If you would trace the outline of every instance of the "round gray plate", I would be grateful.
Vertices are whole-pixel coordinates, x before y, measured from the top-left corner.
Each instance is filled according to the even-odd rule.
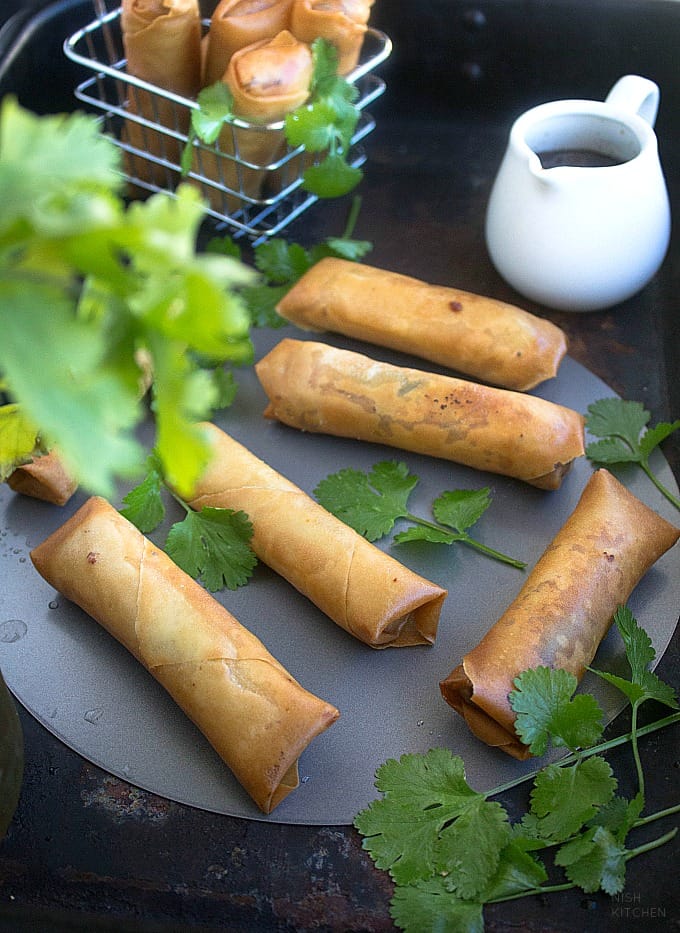
[[[151,676],[95,622],[49,587],[32,567],[28,553],[82,504],[86,494],[79,491],[63,509],[16,495],[4,485],[0,491],[0,668],[16,697],[45,727],[88,760],[130,783],[178,802],[234,816],[292,824],[345,825],[378,795],[373,783],[376,769],[386,759],[443,745],[464,758],[470,785],[482,791],[536,772],[537,762],[520,763],[480,743],[441,698],[438,684],[499,617],[521,587],[526,575],[462,546],[379,544],[409,567],[448,589],[435,646],[376,651],[354,640],[269,569],[260,564],[248,586],[215,595],[267,647],[306,688],[338,706],[341,718],[310,745],[300,758],[301,785],[269,817],[261,814],[202,736]],[[514,480],[372,444],[298,432],[262,417],[266,399],[251,367],[237,372],[240,388],[237,401],[216,422],[309,494],[325,475],[347,466],[367,470],[380,459],[401,460],[421,479],[409,503],[413,512],[429,516],[430,503],[444,490],[490,486],[492,505],[471,532],[488,545],[534,564],[573,509],[593,468],[585,457],[575,464],[560,490],[546,493]],[[659,658],[665,650],[676,626],[680,601],[680,548],[676,547],[659,560],[634,591],[628,605],[650,635]],[[569,357],[556,377],[534,393],[585,413],[589,402],[614,395],[608,386]],[[616,470],[618,477],[642,500],[674,523],[678,515],[637,468]],[[625,656],[618,634],[612,630],[601,645],[595,665],[624,673]],[[581,686],[598,697],[609,721],[624,707],[619,695],[590,674]],[[325,335],[325,341],[399,364],[433,368],[405,356]],[[258,357],[293,329],[255,334]],[[659,453],[652,464],[662,481],[678,492],[667,461]],[[151,536],[162,545],[163,533]]]

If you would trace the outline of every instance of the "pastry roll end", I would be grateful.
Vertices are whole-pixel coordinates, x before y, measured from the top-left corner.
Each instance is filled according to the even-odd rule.
[[[15,492],[60,506],[65,505],[70,499],[77,488],[78,483],[65,469],[60,459],[53,450],[16,468],[8,478],[7,482],[11,489]]]

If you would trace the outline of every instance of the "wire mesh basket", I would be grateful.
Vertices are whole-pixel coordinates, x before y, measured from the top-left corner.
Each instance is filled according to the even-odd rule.
[[[75,98],[101,113],[102,128],[123,152],[124,173],[129,185],[141,196],[161,190],[172,194],[180,182],[189,180],[198,186],[207,203],[207,213],[221,227],[228,226],[235,235],[245,235],[256,241],[275,235],[319,199],[304,189],[303,171],[323,157],[286,143],[283,121],[261,125],[232,117],[216,144],[208,145],[191,136],[191,168],[184,170],[182,155],[186,156],[191,110],[198,107],[196,101],[171,93],[127,73],[121,26],[121,7],[106,9],[107,0],[95,0],[95,19],[63,42],[65,55],[94,73],[75,88]],[[375,121],[365,108],[382,95],[387,85],[372,71],[391,54],[391,42],[385,34],[368,26],[358,66],[346,77],[359,90],[355,105],[360,115],[347,157],[348,164],[358,168],[367,160],[361,141],[375,129]],[[142,95],[144,108],[130,105]],[[203,20],[203,31],[209,28],[209,20]]]

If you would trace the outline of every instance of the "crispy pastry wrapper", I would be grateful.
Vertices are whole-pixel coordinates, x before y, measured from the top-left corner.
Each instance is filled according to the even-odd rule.
[[[514,688],[514,679],[525,670],[539,666],[568,670],[580,680],[608,630],[618,607],[625,604],[636,585],[651,567],[680,538],[680,531],[636,498],[607,470],[601,469],[592,474],[574,510],[532,570],[514,601],[478,644],[440,684],[443,697],[465,719],[472,732],[488,745],[497,747],[519,760],[530,757],[529,749],[519,739],[514,730],[515,716],[507,696]]]
[[[361,641],[374,648],[413,646],[434,643],[446,590],[419,576],[369,542],[238,442],[212,424],[204,424],[213,452],[209,464],[188,502],[197,511],[205,506],[241,510],[247,513],[253,526],[252,548],[260,560],[283,577],[342,628]]]
[[[127,73],[168,92],[190,99],[195,98],[201,88],[201,18],[198,0],[122,0],[121,25]],[[123,137],[126,142],[151,156],[166,160],[175,165],[179,164],[184,142],[174,134],[187,135],[190,118],[189,108],[169,100],[158,94],[129,85],[129,112],[168,129],[168,134],[152,130],[130,119],[126,121]],[[127,171],[144,181],[166,187],[175,187],[164,167],[127,153]]]
[[[59,456],[54,450],[16,468],[7,480],[8,485],[15,492],[61,506],[65,505],[70,499],[78,487],[78,482],[69,474]]]
[[[377,361],[366,356],[313,341],[301,341],[285,338],[254,367],[269,400],[264,415],[301,430],[354,438],[450,460],[477,469],[510,476],[543,489],[558,489],[574,459],[584,454],[584,417],[569,408],[525,394]]]
[[[297,759],[311,741],[338,718],[338,709],[305,690],[245,627],[103,499],[93,496],[65,523],[31,552],[32,563],[48,583],[94,618],[144,665],[195,723],[263,812],[270,813],[298,784]]]
[[[329,256],[312,266],[276,306],[280,315],[305,330],[330,331],[420,357],[455,370],[463,375],[501,387],[522,391],[530,389],[555,375],[567,349],[566,335],[559,327],[511,304],[452,288],[434,285],[397,273]]]
[[[276,123],[308,99],[313,72],[312,50],[286,30],[272,38],[260,41],[239,50],[231,58],[223,79],[232,93],[234,115],[255,126],[241,128],[229,123],[222,131],[217,143],[218,155],[211,149],[199,148],[197,152],[197,171],[219,185],[244,194],[246,198],[257,199],[260,195],[271,163],[275,162],[285,142],[284,130],[269,128],[267,124]],[[231,196],[204,184],[203,193],[215,210],[221,211],[225,200],[229,212],[244,206],[239,196]]]
[[[208,86],[222,79],[232,55],[239,50],[254,43],[269,39],[289,28],[292,0],[220,0],[211,17],[206,43],[203,84]]]
[[[293,0],[290,18],[290,30],[300,39],[311,44],[317,38],[325,39],[336,47],[338,54],[338,73],[345,76],[357,66],[372,6],[374,0]]]

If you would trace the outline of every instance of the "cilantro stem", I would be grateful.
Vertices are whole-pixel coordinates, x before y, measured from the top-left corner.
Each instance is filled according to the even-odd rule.
[[[673,495],[670,490],[666,488],[654,474],[645,458],[639,461],[639,463],[642,469],[651,481],[664,497],[680,511],[680,499]]]
[[[443,533],[452,537],[452,541],[459,541],[472,547],[487,556],[519,569],[525,569],[526,563],[502,553],[476,540],[466,533],[456,530],[453,536],[450,528],[430,521],[410,513],[405,513],[402,517],[411,522],[433,530],[439,533]]]
[[[353,197],[347,221],[343,235],[343,239],[351,239],[358,219],[362,204],[362,198],[358,195]]]
[[[648,824],[680,812],[680,804],[678,804],[660,811],[657,811],[644,817],[638,818],[633,825],[633,829]]]
[[[639,751],[637,737],[637,718],[639,703],[635,701],[632,705],[631,730],[631,742],[632,750],[637,772],[639,785],[639,792],[643,799],[645,786],[644,777]]]
[[[571,764],[580,757],[584,758],[607,751],[632,741],[632,733],[628,732],[577,753],[571,753],[555,762],[560,766]],[[638,739],[674,724],[680,722],[680,711],[642,727],[637,730]],[[510,790],[531,779],[535,773],[531,773],[509,781],[483,793],[484,798],[492,797]]]
[[[630,859],[646,852],[651,851],[662,846],[674,838],[677,833],[677,828],[674,829],[656,839],[628,851],[625,856],[626,862]]]
[[[502,903],[508,901],[517,900],[528,896],[541,895],[548,893],[554,893],[572,890],[578,886],[571,882],[564,882],[564,883],[527,888],[523,891],[486,901],[486,904]]]

